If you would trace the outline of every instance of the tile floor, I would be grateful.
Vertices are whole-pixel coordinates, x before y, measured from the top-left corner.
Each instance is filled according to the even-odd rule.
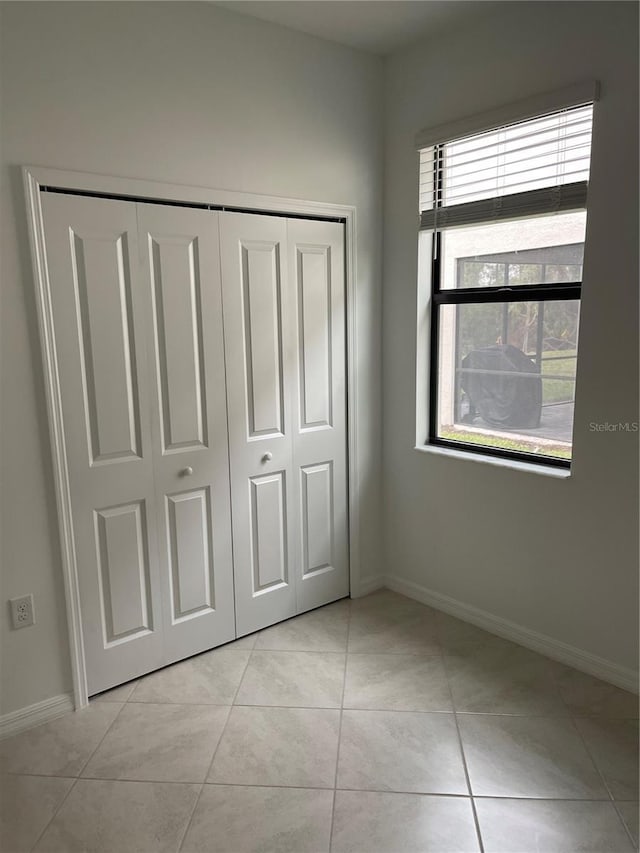
[[[288,852],[379,853],[482,851],[486,853],[616,853],[638,850],[638,701],[634,696],[387,590],[356,601],[341,601],[95,697],[89,708],[0,742],[0,849],[6,853],[41,851],[113,853]]]

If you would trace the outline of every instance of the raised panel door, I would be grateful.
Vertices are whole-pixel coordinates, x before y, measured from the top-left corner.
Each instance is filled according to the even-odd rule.
[[[119,201],[43,193],[42,204],[64,422],[65,442],[70,482],[74,538],[83,620],[83,637],[89,693],[97,693],[164,664],[163,619],[158,562],[153,463],[147,376],[145,318],[148,310],[147,295],[140,279],[135,205]]]
[[[294,473],[294,500],[290,514],[291,524],[295,526],[297,611],[302,612],[345,596],[349,590],[348,563],[348,522],[346,432],[344,245],[344,229],[340,223],[288,219],[288,261],[294,303],[296,344],[295,381],[292,386],[294,421],[292,433],[292,454]]]
[[[150,293],[149,352],[156,511],[159,540],[158,549],[163,592],[166,663],[232,640],[235,635],[225,377],[217,213],[205,210],[138,203],[139,238],[142,252],[143,274]]]
[[[292,434],[293,415],[290,389],[294,378],[294,352],[292,303],[286,259],[286,221],[282,218],[222,212],[220,222],[225,348],[226,357],[237,631],[240,636],[294,615],[296,611],[294,579],[295,571],[294,529],[289,518],[293,497]]]

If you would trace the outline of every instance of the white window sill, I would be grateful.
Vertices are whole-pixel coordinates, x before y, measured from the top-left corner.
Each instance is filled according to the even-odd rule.
[[[548,465],[524,462],[517,460],[496,457],[462,450],[458,450],[432,445],[418,445],[414,449],[422,453],[472,461],[477,463],[511,469],[559,479],[568,479],[571,475],[571,470]]]

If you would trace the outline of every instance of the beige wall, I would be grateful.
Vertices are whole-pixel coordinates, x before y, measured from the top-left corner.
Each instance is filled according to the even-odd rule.
[[[513,2],[472,28],[397,52],[387,63],[384,270],[383,276],[384,508],[389,573],[626,667],[637,668],[638,608],[638,433],[592,432],[591,422],[638,421],[638,216],[637,201],[638,5],[612,2]],[[575,413],[574,462],[571,479],[560,480],[472,461],[440,457],[414,450],[416,343],[408,330],[416,328],[416,253],[417,165],[413,142],[417,131],[590,78],[600,79],[603,93],[595,115]]]
[[[71,690],[63,592],[42,373],[19,165],[29,164],[357,205],[357,292],[359,327],[358,377],[361,414],[359,440],[362,481],[362,565],[367,576],[380,572],[380,279],[382,136],[380,97],[382,64],[379,59],[202,3],[36,3],[0,3],[2,18],[2,419],[2,553],[0,626],[2,714]],[[34,592],[37,625],[16,632],[8,628],[6,598]]]

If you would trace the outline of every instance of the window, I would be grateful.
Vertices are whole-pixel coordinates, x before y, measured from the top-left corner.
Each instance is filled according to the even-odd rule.
[[[428,444],[565,467],[571,459],[580,302],[586,222],[587,181],[589,176],[593,104],[583,103],[470,135],[452,137],[420,149],[421,257],[428,245],[431,286]]]

